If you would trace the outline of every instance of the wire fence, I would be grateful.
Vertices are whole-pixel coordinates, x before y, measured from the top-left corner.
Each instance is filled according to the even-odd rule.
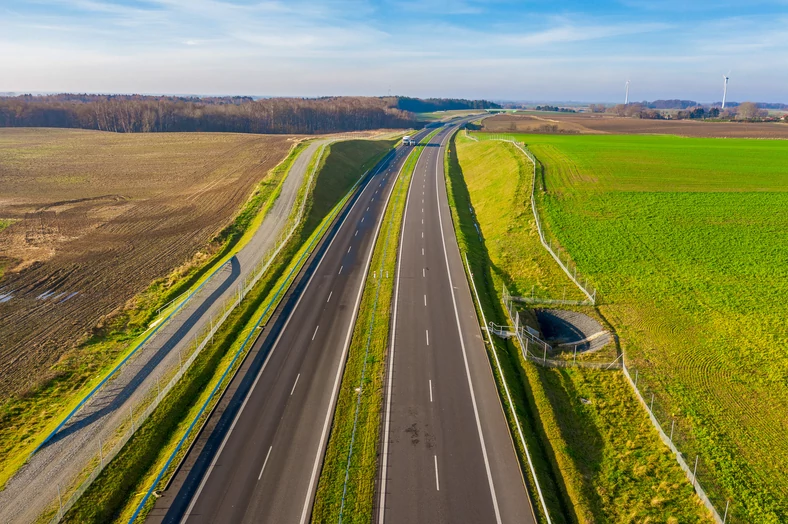
[[[584,282],[577,281],[575,271],[570,271],[571,260],[567,257],[566,266],[560,256],[560,248],[554,252],[552,242],[546,241],[536,207],[534,194],[537,177],[537,160],[529,150],[508,134],[490,134],[468,135],[466,129],[466,135],[475,140],[498,140],[510,142],[527,156],[534,166],[531,204],[542,244],[590,300],[581,302],[530,297],[514,297],[503,287],[502,300],[513,328],[490,323],[489,330],[501,336],[514,336],[518,340],[524,359],[546,367],[578,367],[602,369],[621,369],[641,405],[646,411],[661,440],[670,450],[699,498],[717,524],[744,523],[746,518],[738,515],[735,507],[723,488],[715,481],[713,464],[700,456],[690,420],[676,415],[671,409],[668,394],[660,394],[655,386],[647,386],[640,370],[626,363],[622,352],[613,362],[592,362],[576,359],[576,351],[571,359],[554,359],[548,358],[554,349],[538,337],[538,333],[523,326],[514,301],[532,304],[543,303],[581,305],[588,303],[595,304],[597,293]]]
[[[58,485],[58,496],[56,514],[50,519],[50,523],[57,523],[89,487],[105,467],[120,451],[158,406],[163,399],[189,369],[204,348],[212,342],[215,334],[244,298],[255,286],[271,265],[274,260],[301,225],[306,206],[308,193],[326,147],[328,143],[321,146],[307,182],[302,187],[307,189],[299,193],[300,202],[296,212],[288,221],[290,226],[280,234],[272,247],[263,255],[258,263],[236,287],[235,291],[222,304],[198,333],[194,335],[190,345],[179,350],[179,359],[177,365],[160,373],[156,380],[143,395],[142,399],[130,406],[128,421],[119,426],[111,442],[97,442],[97,454],[89,462],[82,475],[78,476],[73,488],[67,490],[65,500],[62,488]],[[228,267],[229,261],[214,273],[220,274]]]
[[[700,499],[710,512],[715,522],[722,524],[746,522],[734,517],[729,498],[724,495],[723,491],[714,481],[710,463],[705,463],[697,452],[690,421],[677,417],[669,408],[669,402],[662,400],[654,387],[645,386],[643,378],[638,369],[626,364],[622,353],[612,362],[595,362],[577,359],[577,351],[573,355],[572,360],[548,358],[554,349],[526,326],[521,325],[521,319],[512,299],[504,285],[502,296],[502,301],[514,328],[507,326],[499,326],[491,322],[487,328],[490,332],[499,336],[514,336],[519,343],[523,356],[526,360],[545,367],[579,367],[605,370],[612,369],[621,369],[639,402],[646,411],[660,438],[671,451]],[[707,484],[705,489],[702,484],[702,479]]]
[[[471,135],[466,132],[466,136],[476,140],[496,140],[510,143],[524,154],[532,164],[532,181],[530,195],[531,208],[541,243],[569,278],[586,297],[585,301],[580,301],[580,305],[595,305],[597,300],[597,292],[582,275],[578,276],[577,267],[566,250],[562,250],[559,243],[547,237],[538,210],[535,196],[537,180],[540,180],[537,173],[538,160],[523,142],[519,142],[512,135],[483,133]],[[545,191],[543,181],[540,190]],[[553,300],[551,299],[539,299],[543,300]]]
[[[622,367],[621,355],[610,361],[594,361],[583,358],[589,351],[580,351],[581,360],[577,359],[578,354],[577,347],[585,345],[581,342],[575,343],[573,352],[565,351],[558,346],[553,347],[540,337],[538,331],[524,324],[519,312],[514,304],[515,301],[504,284],[501,299],[510,321],[513,327],[507,326],[501,326],[491,323],[487,328],[494,334],[504,337],[514,337],[518,340],[524,359],[548,367],[579,367],[601,369],[614,369]],[[557,356],[565,356],[568,358],[553,358]]]
[[[701,501],[710,512],[715,522],[722,524],[747,522],[733,515],[734,507],[714,480],[714,474],[710,462],[706,463],[697,451],[697,447],[693,434],[691,421],[677,416],[670,408],[665,396],[659,394],[656,387],[648,385],[639,369],[625,364],[622,368],[625,377],[632,388],[639,402],[648,414],[662,441],[670,449]],[[702,482],[707,485],[704,489]]]

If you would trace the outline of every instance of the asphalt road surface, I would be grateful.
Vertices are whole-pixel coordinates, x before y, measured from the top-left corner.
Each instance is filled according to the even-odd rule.
[[[399,256],[386,391],[384,403],[381,465],[376,521],[380,524],[415,523],[536,523],[494,380],[454,233],[444,180],[444,146],[452,130],[447,129],[437,135],[425,149],[417,165],[408,197]]]
[[[287,221],[311,160],[326,140],[315,140],[296,159],[288,173],[279,196],[248,244],[210,280],[206,283],[178,313],[149,340],[142,350],[127,364],[44,446],[40,449],[0,492],[0,522],[33,522],[47,507],[57,503],[59,488],[64,490],[98,452],[99,442],[107,442],[128,418],[131,406],[137,404],[148,392],[156,389],[159,375],[179,362],[179,350],[184,350],[211,319],[227,298],[237,292],[238,285],[251,273],[260,260],[275,243]]]
[[[396,177],[411,148],[399,148],[374,169],[317,248],[257,341],[172,482],[148,517],[149,522],[256,522],[303,523],[309,520],[342,373],[377,230]]]

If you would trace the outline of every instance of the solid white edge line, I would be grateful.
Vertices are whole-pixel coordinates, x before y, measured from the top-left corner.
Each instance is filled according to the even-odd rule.
[[[232,432],[244,409],[278,344],[306,292],[325,258],[325,254],[329,251],[334,241],[345,224],[353,209],[370,186],[368,184],[353,204],[337,230],[337,232],[331,240],[319,261],[297,301],[290,313],[274,343],[257,376],[221,444],[213,460],[191,500],[189,505],[181,520],[181,524],[186,522],[222,452]]]
[[[394,297],[392,322],[390,331],[389,362],[387,373],[386,400],[382,460],[380,471],[380,479],[378,523],[383,524],[385,516],[385,500],[386,494],[388,455],[391,409],[391,394],[393,382],[393,368],[399,292],[399,284],[400,280],[403,242],[401,240],[404,234],[409,204],[416,168],[423,152],[427,148],[422,148],[414,166],[414,172],[409,185],[402,221],[397,261],[397,268]]]
[[[438,472],[437,455],[434,455],[435,474],[436,480],[436,490],[440,492],[439,476]]]
[[[296,378],[291,390],[290,396],[292,396],[297,385],[298,381],[300,377],[300,373],[299,373]]]
[[[486,446],[481,426],[475,394],[473,387],[461,325],[450,270],[441,211],[440,192],[438,188],[438,167],[442,162],[436,162],[435,176],[436,186],[436,201],[438,206],[439,228],[440,229],[445,261],[452,299],[456,322],[466,371],[466,375],[470,391],[477,429],[479,436],[494,509],[497,523],[502,524],[502,523],[487,453]],[[438,150],[438,156],[444,147],[445,139]]]
[[[300,524],[305,524],[311,512],[311,501],[321,462],[325,452],[325,446],[332,419],[343,372],[356,320],[359,312],[359,308],[374,250],[390,199],[399,177],[406,163],[404,161],[391,185],[390,189],[382,208],[372,240],[359,287],[352,317],[345,339],[344,347],[335,378],[330,405],[327,411],[314,464],[309,486],[304,503]]]
[[[263,473],[270,455],[272,448],[272,446],[270,446],[263,464],[262,468],[258,477],[258,482],[261,478]]]

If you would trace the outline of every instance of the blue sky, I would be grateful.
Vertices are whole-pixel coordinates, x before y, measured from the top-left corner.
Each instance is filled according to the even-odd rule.
[[[392,94],[522,100],[622,101],[626,79],[631,80],[631,100],[678,98],[711,101],[721,100],[722,75],[730,70],[729,100],[788,101],[788,0],[720,2],[685,0],[633,0],[588,2],[437,0],[372,1],[130,0],[0,0],[0,91],[36,91],[237,94],[268,96],[371,95]]]

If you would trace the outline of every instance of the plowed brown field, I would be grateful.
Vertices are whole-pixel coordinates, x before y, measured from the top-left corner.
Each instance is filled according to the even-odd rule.
[[[483,121],[484,131],[500,133],[512,132],[526,133],[637,134],[667,134],[694,137],[746,138],[777,138],[788,139],[788,124],[778,123],[724,122],[708,122],[685,120],[651,120],[595,114],[549,113],[542,112],[530,114],[504,114],[488,118]]]
[[[152,282],[193,258],[233,217],[268,171],[285,157],[295,138],[279,135],[215,134],[190,133],[123,134],[57,129],[0,129],[0,219],[13,219],[10,226],[0,231],[0,264],[7,267],[0,281],[0,400],[47,380],[50,367],[106,317],[120,308]]]

